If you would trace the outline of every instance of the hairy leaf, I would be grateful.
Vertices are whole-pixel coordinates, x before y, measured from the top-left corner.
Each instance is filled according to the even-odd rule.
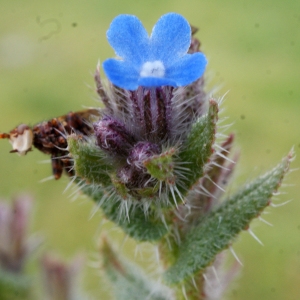
[[[94,189],[93,186],[84,186],[82,189],[83,192],[89,196],[96,202],[101,204],[101,208],[107,218],[111,221],[115,223],[123,229],[126,234],[138,241],[154,241],[158,240],[164,236],[168,231],[165,225],[162,220],[158,218],[154,211],[149,208],[146,216],[142,206],[134,206],[128,207],[128,211],[121,211],[122,204],[126,205],[120,201],[127,201],[125,200],[120,200],[115,197],[104,197],[105,191],[100,189]]]
[[[95,145],[95,141],[88,141],[84,139],[80,136],[74,134],[67,137],[68,145],[68,149],[70,154],[74,161],[74,165],[76,176],[80,177],[84,179],[89,183],[98,184],[102,186],[108,186],[111,184],[111,180],[108,174],[112,167],[108,162],[105,155],[101,149]]]
[[[106,238],[102,238],[102,246],[100,250],[103,258],[103,267],[113,286],[112,290],[116,300],[138,300],[142,299],[157,300],[170,300],[174,299],[171,291],[159,282],[155,282],[150,278],[149,278],[136,266],[122,258],[116,253],[109,243]]]
[[[213,211],[188,233],[186,238],[180,246],[177,261],[165,272],[165,280],[169,283],[175,283],[180,282],[198,272],[201,271],[211,263],[216,255],[230,245],[237,234],[248,227],[251,220],[259,215],[264,208],[269,205],[270,198],[279,186],[285,173],[287,172],[292,155],[291,154],[281,162],[276,168],[243,187],[243,188],[234,195],[228,198],[217,210]]]
[[[182,148],[183,150],[179,153],[178,162],[189,163],[184,165],[185,167],[189,168],[189,172],[187,172],[182,180],[182,186],[187,190],[203,175],[204,171],[204,166],[208,161],[213,151],[212,145],[213,145],[215,138],[216,124],[218,116],[218,105],[214,100],[210,100],[210,106],[207,114],[198,119],[198,121],[193,125],[189,134]],[[180,187],[181,191],[183,188]]]

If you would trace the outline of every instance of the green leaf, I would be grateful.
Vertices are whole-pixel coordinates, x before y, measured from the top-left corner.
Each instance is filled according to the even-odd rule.
[[[225,187],[230,179],[236,165],[237,158],[238,158],[237,154],[234,155],[233,159],[229,159],[230,151],[232,147],[234,137],[231,133],[227,138],[220,146],[221,151],[217,151],[210,157],[209,167],[205,169],[204,176],[195,184],[187,197],[189,205],[194,208],[191,213],[186,216],[183,222],[183,229],[188,230],[200,218],[205,215],[215,207],[220,204],[221,196],[225,191]]]
[[[112,291],[116,300],[138,300],[142,299],[157,300],[172,300],[174,297],[170,289],[158,282],[156,282],[149,278],[136,266],[122,258],[116,253],[105,237],[102,240],[101,252],[103,260],[103,268],[105,271],[113,286]]]
[[[96,146],[95,141],[91,139],[92,140],[86,140],[81,136],[77,135],[73,134],[67,137],[68,145],[68,149],[70,154],[74,161],[74,165],[76,176],[80,177],[84,179],[89,183],[97,184],[103,186],[107,186],[111,185],[111,179],[107,172],[111,171],[112,167],[108,162],[105,155],[100,147]]]
[[[182,244],[180,245],[178,257],[174,265],[169,268],[164,275],[166,282],[173,284],[182,281],[200,271],[203,271],[213,260],[218,253],[228,247],[237,235],[243,230],[247,229],[251,220],[259,215],[264,208],[269,205],[272,194],[276,191],[289,167],[292,156],[291,154],[281,162],[276,168],[246,185],[238,192],[234,195],[228,198],[217,210],[213,211],[196,226],[190,230]]]
[[[182,148],[183,149],[179,154],[178,163],[184,163],[189,170],[181,180],[183,184],[179,186],[180,192],[184,189],[180,186],[184,186],[185,192],[202,176],[204,172],[203,170],[205,165],[208,161],[213,151],[212,146],[215,140],[216,124],[218,117],[218,105],[216,101],[210,99],[210,103],[209,109],[207,114],[199,118],[197,122],[193,124],[190,132]]]
[[[91,186],[84,186],[82,189],[83,192],[89,196],[96,202],[101,203],[101,208],[107,218],[111,221],[115,223],[119,226],[131,237],[139,241],[155,241],[161,239],[168,231],[167,227],[157,215],[150,207],[149,207],[146,215],[141,205],[130,206],[127,211],[123,212],[120,211],[121,206],[126,204],[120,202],[125,200],[120,200],[115,197],[107,197],[103,202],[105,190],[97,189],[96,190]]]

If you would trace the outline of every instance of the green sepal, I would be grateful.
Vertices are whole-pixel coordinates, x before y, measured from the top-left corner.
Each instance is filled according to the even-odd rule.
[[[111,185],[111,179],[107,172],[111,171],[112,167],[109,163],[104,152],[96,145],[94,140],[91,139],[87,140],[79,135],[73,134],[67,137],[68,146],[68,150],[70,154],[74,161],[74,167],[76,176],[85,179],[87,183],[91,183],[96,184],[107,187],[107,186]]]
[[[276,168],[246,185],[234,195],[227,198],[219,208],[209,214],[196,226],[191,229],[182,243],[179,247],[179,251],[177,259],[173,265],[165,272],[164,277],[169,284],[174,284],[182,281],[192,276],[198,272],[202,272],[214,259],[218,253],[230,246],[237,234],[243,230],[247,229],[251,220],[259,215],[264,208],[269,205],[270,199],[281,183],[284,175],[288,170],[292,155],[291,154],[281,162]]]
[[[156,196],[159,190],[159,183],[157,183],[152,187],[148,187],[140,188],[135,190],[136,195],[137,195],[143,199],[144,198],[149,199],[149,201],[152,201],[148,198],[152,198]]]
[[[185,192],[190,189],[193,184],[200,178],[204,175],[204,166],[208,161],[213,151],[213,144],[215,140],[216,125],[218,118],[218,105],[216,101],[210,99],[209,105],[209,109],[207,114],[199,118],[193,125],[189,134],[188,135],[186,140],[182,147],[182,150],[179,154],[178,161],[179,165],[182,161],[189,170],[182,179],[181,178],[182,183],[179,188],[180,192]]]
[[[121,198],[126,199],[128,196],[129,189],[126,186],[122,181],[120,181],[114,173],[111,173],[110,175],[111,181],[116,191],[121,197]]]
[[[170,289],[159,282],[156,282],[150,278],[148,278],[140,268],[117,254],[105,237],[102,237],[102,244],[100,250],[103,261],[103,269],[110,280],[112,287],[111,291],[114,295],[114,299],[119,300],[138,300],[142,299],[157,300],[172,300],[174,297]]]
[[[101,207],[106,218],[113,222],[122,228],[124,232],[134,239],[138,241],[156,241],[162,238],[168,231],[165,225],[160,218],[158,218],[154,211],[149,207],[146,215],[141,205],[128,206],[128,211],[121,212],[120,208],[122,204],[121,201],[128,201],[120,199],[114,196],[110,197],[109,196],[105,197],[105,190],[100,189],[96,189],[92,186],[86,186],[82,187],[82,191],[87,195],[91,197],[96,203],[101,203],[100,207]],[[103,196],[107,199],[104,200]]]
[[[118,194],[122,199],[126,200],[130,199],[132,194],[140,199],[147,198],[152,198],[157,195],[158,189],[159,189],[159,185],[158,183],[156,184],[152,187],[146,187],[135,189],[132,191],[128,188],[127,188],[125,183],[118,179],[118,178],[115,173],[110,173],[111,181],[115,189]]]
[[[163,181],[167,183],[172,185],[175,183],[174,166],[173,157],[176,152],[176,148],[171,148],[158,155],[155,155],[148,159],[143,162],[144,165],[150,175],[160,181]]]

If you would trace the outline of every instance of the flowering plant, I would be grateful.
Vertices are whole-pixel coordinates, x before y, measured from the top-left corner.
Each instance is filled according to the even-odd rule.
[[[116,299],[221,299],[224,291],[236,272],[235,265],[226,272],[220,272],[224,258],[224,251],[229,248],[240,231],[247,230],[252,234],[248,224],[271,204],[271,197],[277,190],[288,170],[292,157],[291,153],[271,171],[247,184],[234,194],[228,196],[225,192],[239,156],[232,151],[234,134],[225,135],[220,132],[221,127],[218,118],[220,102],[208,96],[204,89],[204,72],[207,61],[200,49],[200,43],[193,35],[195,31],[183,17],[173,12],[160,17],[149,38],[141,22],[134,16],[122,15],[115,18],[107,32],[107,39],[120,59],[111,58],[104,61],[103,68],[109,81],[106,87],[100,77],[100,66],[96,69],[95,77],[97,92],[103,104],[103,108],[89,110],[84,113],[71,113],[63,117],[39,124],[32,128],[21,126],[0,137],[10,139],[15,153],[26,154],[32,145],[51,156],[54,175],[57,180],[64,169],[81,191],[93,199],[103,211],[106,218],[120,226],[127,235],[139,242],[151,242],[156,248],[164,270],[160,279],[151,279],[135,266],[124,259],[115,251],[106,237],[102,238],[103,267],[114,286],[113,292]],[[213,275],[216,270],[220,276]]]

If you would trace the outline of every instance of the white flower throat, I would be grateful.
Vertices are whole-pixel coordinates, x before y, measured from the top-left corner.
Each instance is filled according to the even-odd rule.
[[[143,77],[164,77],[165,73],[165,68],[162,62],[160,61],[154,61],[152,62],[145,62],[142,67],[140,72],[140,76]]]

